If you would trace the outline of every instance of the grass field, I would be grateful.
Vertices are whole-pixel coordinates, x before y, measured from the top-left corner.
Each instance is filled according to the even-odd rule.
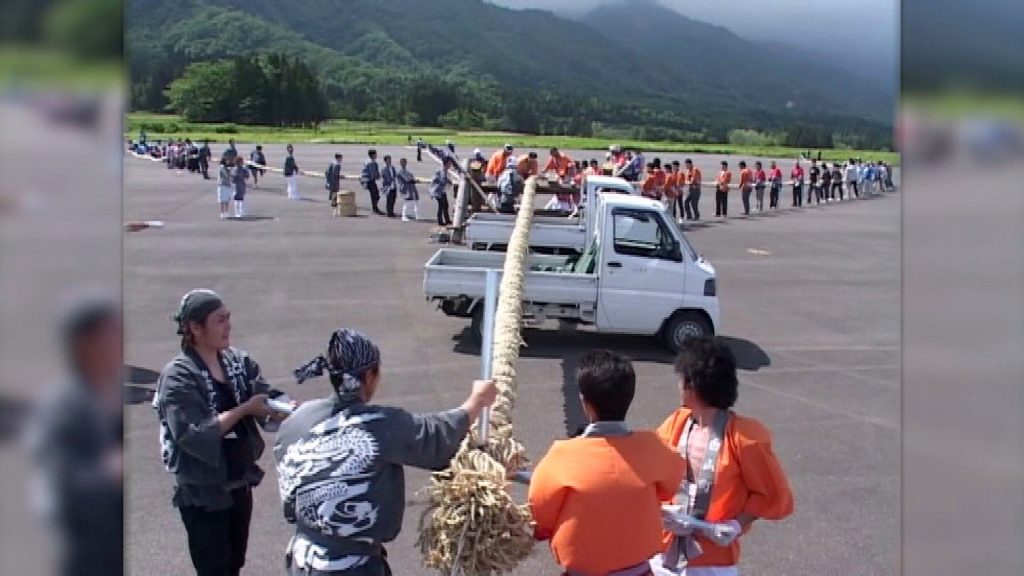
[[[0,87],[16,86],[20,89],[34,89],[95,90],[119,86],[123,81],[123,69],[121,63],[116,60],[81,59],[60,50],[20,45],[0,45]]]
[[[449,138],[461,147],[497,148],[507,142],[521,148],[545,148],[553,146],[565,149],[588,150],[606,150],[611,141],[599,138],[564,136],[546,136],[493,132],[464,132],[439,128],[415,127],[373,122],[333,120],[321,124],[318,130],[225,124],[190,123],[174,115],[143,113],[131,113],[126,115],[125,138],[136,138],[140,128],[145,128],[150,140],[178,137],[225,143],[230,137],[240,142],[399,145],[421,138],[428,143],[439,145]],[[717,144],[617,140],[613,143],[625,146],[639,146],[649,151],[724,154],[771,158],[796,157],[799,153],[798,149],[786,147],[764,147]],[[822,150],[822,159],[842,161],[854,156],[869,160],[882,160],[894,165],[899,165],[899,154],[891,152],[844,150]]]

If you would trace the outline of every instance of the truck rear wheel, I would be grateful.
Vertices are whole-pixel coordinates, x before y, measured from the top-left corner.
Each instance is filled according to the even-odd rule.
[[[675,314],[666,322],[662,334],[665,345],[671,352],[676,353],[680,352],[685,339],[691,337],[706,337],[713,336],[713,330],[710,324],[702,314],[696,312],[688,311]]]

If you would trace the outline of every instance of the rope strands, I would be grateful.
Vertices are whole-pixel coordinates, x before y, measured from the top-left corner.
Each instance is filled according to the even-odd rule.
[[[529,255],[528,242],[537,188],[536,176],[526,182],[521,204],[505,258],[495,319],[492,372],[499,394],[491,409],[489,438],[486,445],[480,448],[477,425],[473,427],[448,469],[434,474],[428,491],[429,503],[420,521],[419,542],[425,565],[449,576],[488,576],[507,573],[530,554],[534,543],[531,517],[527,506],[517,504],[507,492],[509,473],[523,468],[527,462],[524,447],[513,436],[512,415],[516,398],[516,364],[522,342],[522,293]]]

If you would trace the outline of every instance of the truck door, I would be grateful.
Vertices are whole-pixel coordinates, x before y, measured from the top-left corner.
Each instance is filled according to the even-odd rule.
[[[655,334],[665,319],[683,304],[686,264],[679,244],[669,225],[657,211],[632,208],[614,208],[604,224],[605,230],[599,263],[600,283],[597,325],[598,331],[641,334]]]

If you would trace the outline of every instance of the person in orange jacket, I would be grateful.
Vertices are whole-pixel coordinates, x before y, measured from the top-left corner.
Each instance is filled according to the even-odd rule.
[[[485,173],[486,178],[490,181],[496,181],[503,171],[505,170],[508,158],[512,156],[514,147],[510,144],[506,144],[503,148],[495,152],[488,161]]]
[[[671,210],[674,219],[678,216],[676,211],[681,187],[683,183],[680,168],[680,163],[677,161],[665,164],[665,182],[663,203],[667,209]]]
[[[737,576],[741,536],[749,532],[754,522],[760,519],[779,520],[791,515],[794,507],[793,496],[782,468],[772,449],[772,438],[765,426],[755,419],[737,414],[731,409],[739,396],[735,360],[730,350],[719,340],[706,337],[686,340],[675,364],[683,406],[669,416],[656,432],[686,463],[686,478],[671,504],[662,508],[665,524],[664,551],[652,561],[656,576]]]
[[[576,382],[589,424],[578,437],[556,442],[538,464],[531,478],[528,498],[535,524],[535,537],[549,541],[554,558],[568,576],[652,576],[649,559],[662,548],[661,502],[670,498],[678,489],[684,473],[683,460],[653,432],[632,430],[623,423],[635,393],[635,374],[631,362],[623,356],[604,350],[595,350],[583,355],[576,373]]]
[[[747,166],[746,161],[739,161],[740,170],[739,179],[739,187],[741,191],[741,198],[744,210],[744,215],[749,215],[750,211],[750,197],[753,190],[754,180],[754,174]]]
[[[550,157],[543,171],[546,173],[554,172],[560,181],[564,182],[575,174],[575,164],[569,156],[559,151],[555,146],[550,149]]]
[[[725,161],[721,161],[721,169],[716,179],[716,193],[715,197],[716,203],[716,216],[727,217],[728,199],[728,194],[732,177],[732,173],[728,168],[728,163]]]
[[[666,182],[666,174],[662,167],[659,159],[656,159],[647,164],[646,176],[642,184],[642,195],[651,199],[660,200],[664,194]]]
[[[517,163],[517,171],[524,180],[530,178],[528,177],[539,175],[539,165],[538,154],[535,152],[529,152],[528,154],[520,156]]]

